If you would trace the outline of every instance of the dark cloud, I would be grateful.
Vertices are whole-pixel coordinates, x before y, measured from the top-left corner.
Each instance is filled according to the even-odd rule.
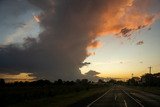
[[[144,43],[144,41],[140,40],[142,41],[139,41],[135,44],[139,45],[143,45]]]
[[[123,64],[122,60],[120,63],[121,64]]]
[[[90,62],[85,62],[80,65],[84,66],[87,66],[91,64]]]
[[[138,62],[142,64],[144,62],[142,61]]]
[[[1,48],[0,55],[0,67],[3,68],[14,69],[13,71],[19,72],[23,71],[24,72],[30,72],[39,77],[40,78],[46,78],[51,80],[55,80],[61,78],[66,80],[70,79],[71,80],[83,77],[79,69],[83,65],[88,64],[82,62],[90,55],[87,51],[87,47],[91,45],[92,47],[96,47],[100,44],[95,39],[102,34],[116,34],[120,32],[124,35],[129,33],[131,29],[135,29],[142,25],[147,25],[151,24],[152,20],[148,20],[144,22],[139,23],[139,19],[140,20],[146,19],[145,18],[142,13],[147,14],[146,16],[151,16],[143,11],[143,12],[136,13],[136,19],[134,14],[129,14],[136,11],[132,7],[132,0],[72,0],[28,0],[31,4],[41,9],[44,12],[39,16],[40,20],[39,25],[44,28],[44,31],[40,34],[38,39],[32,38],[26,38],[24,44],[20,45],[12,44]],[[130,6],[131,11],[127,10]],[[92,73],[98,73],[96,72],[92,71]],[[14,73],[11,70],[10,73]]]
[[[89,70],[91,71],[86,72],[84,76],[82,77],[85,78],[91,81],[98,81],[99,79],[103,79],[101,80],[105,79],[107,79],[102,77],[96,76],[101,73],[98,72],[93,70]]]
[[[127,37],[131,36],[131,33],[132,29],[124,28],[120,30],[122,31],[120,33],[123,35],[121,36]]]
[[[94,40],[96,36],[92,35],[88,36],[91,31],[96,28],[98,20],[98,15],[101,9],[101,7],[104,1],[102,3],[98,3],[98,1],[90,2],[92,1],[87,1],[83,2],[79,1],[62,1],[55,1],[53,5],[51,0],[43,1],[45,0],[36,1],[32,0],[31,3],[39,7],[43,10],[43,14],[41,16],[41,25],[46,30],[39,35],[39,41],[37,41],[33,38],[26,39],[22,49],[14,44],[8,46],[4,48],[0,54],[0,66],[6,68],[15,69],[19,72],[24,71],[28,72],[32,72],[36,75],[41,78],[45,78],[53,80],[60,78],[65,79],[73,79],[80,78],[81,74],[79,68],[84,60],[88,55],[86,47]],[[99,8],[95,12],[95,6]],[[91,2],[92,6],[89,6]]]
[[[101,73],[98,72],[93,70],[91,70],[86,73],[84,74],[90,76],[95,76]]]
[[[148,30],[151,30],[153,28],[149,27]]]
[[[148,25],[140,25],[138,26],[136,27],[138,28],[126,28],[126,27],[122,29],[121,30],[118,34],[120,34],[124,37],[126,37],[130,38],[130,37],[134,31],[136,31],[146,27]],[[146,22],[151,23],[153,19]]]

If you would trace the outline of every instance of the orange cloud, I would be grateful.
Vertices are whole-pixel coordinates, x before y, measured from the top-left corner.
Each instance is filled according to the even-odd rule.
[[[92,42],[88,45],[88,49],[92,49],[101,47],[102,45],[102,43],[98,41],[94,41]]]
[[[96,35],[96,37],[98,37],[104,35],[104,36],[112,34],[118,37],[126,37],[129,39],[132,34],[135,31],[139,30],[148,26],[150,27],[154,22],[156,20],[160,18],[159,15],[160,17],[159,13],[151,13],[148,11],[151,7],[151,4],[149,0],[136,1],[134,0],[117,0],[119,1],[107,2],[102,6],[102,10],[99,13],[101,14],[95,14],[99,17],[99,21],[96,22],[97,26],[96,29],[93,30],[95,31],[91,31],[90,35]],[[87,49],[91,49],[100,47],[103,45],[99,42],[97,41],[93,41],[88,45]],[[145,43],[143,41],[139,41],[138,43],[137,41],[137,45],[141,45]],[[95,53],[90,53],[87,55],[95,55]]]
[[[113,2],[106,2],[102,5],[100,10],[98,10],[97,14],[95,10],[95,17],[98,16],[98,18],[95,23],[96,23],[96,28],[93,29],[90,34],[92,39],[93,38],[94,38],[102,36],[111,35],[109,34],[114,35],[118,37],[126,37],[129,39],[131,38],[132,34],[133,33],[138,30],[139,30],[148,26],[150,27],[155,21],[156,20],[160,18],[159,15],[160,17],[159,13],[155,12],[156,13],[151,13],[148,11],[151,7],[151,4],[149,0],[143,0],[139,1],[131,0],[113,0]],[[92,40],[89,44],[88,43],[87,49],[91,49],[101,47],[102,45],[100,42]],[[137,43],[137,45],[141,45],[145,42],[141,41],[139,42],[141,43]]]
[[[95,53],[96,52],[89,52],[88,51],[87,56],[89,56],[93,55],[94,57]]]
[[[108,6],[104,7],[102,11],[102,15],[100,17],[100,22],[99,26],[95,32],[96,33],[100,36],[101,35],[105,35],[110,34],[122,36],[126,37],[130,36],[132,32],[138,30],[147,26],[150,26],[157,18],[156,16],[159,14],[152,14],[147,11],[148,8],[150,8],[149,1],[147,0],[142,1],[126,0],[118,0],[120,1],[112,2],[111,1],[111,6],[109,3]],[[145,1],[146,2],[145,4],[141,3]]]
[[[38,24],[40,21],[40,17],[35,15],[33,17]]]

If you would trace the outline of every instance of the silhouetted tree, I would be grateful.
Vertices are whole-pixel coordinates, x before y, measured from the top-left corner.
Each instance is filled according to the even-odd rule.
[[[142,84],[145,86],[160,86],[160,73],[155,73],[157,74],[146,74],[142,76],[141,77]]]
[[[138,84],[138,80],[137,82],[136,79],[134,77],[132,78],[127,81],[128,85],[135,86],[139,85]]]
[[[0,79],[0,87],[3,87],[5,84],[5,80],[4,79]]]
[[[111,84],[116,84],[116,80],[114,79],[112,79],[107,82]]]
[[[84,85],[88,84],[88,79],[83,79],[82,78],[81,83]]]
[[[126,83],[124,81],[120,80],[116,82],[118,83],[116,84],[123,85]]]
[[[98,83],[101,84],[105,83],[106,82],[101,79],[100,80],[99,78]]]
[[[56,85],[63,85],[63,83],[62,79],[59,79],[53,83]]]
[[[80,84],[78,83],[81,83],[81,81],[82,80],[78,79],[77,78],[76,83]]]

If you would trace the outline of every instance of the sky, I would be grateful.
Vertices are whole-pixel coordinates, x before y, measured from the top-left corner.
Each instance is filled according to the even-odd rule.
[[[38,79],[48,79],[52,81],[60,78],[64,80],[74,80],[78,78],[87,78],[88,72],[94,71],[94,74],[100,77],[117,78],[124,78],[122,79],[130,78],[132,74],[135,76],[140,76],[149,71],[148,67],[152,66],[152,73],[156,73],[160,71],[160,41],[160,19],[160,4],[159,0],[100,0],[102,1],[96,0],[42,0],[1,0],[0,3],[0,77],[10,81],[16,80],[27,81]]]
[[[159,48],[160,42],[160,35],[159,37],[160,31],[159,32],[160,25],[160,21],[156,21],[151,27],[151,29],[145,28],[141,30],[134,33],[131,39],[122,38],[118,38],[112,35],[110,35],[106,37],[100,37],[99,39],[102,43],[103,44],[99,49],[89,50],[96,53],[96,54],[89,57],[84,61],[91,62],[91,64],[82,68],[81,69],[83,74],[91,69],[96,71],[100,71],[102,73],[98,76],[108,77],[121,78],[130,78],[133,73],[135,77],[136,76],[140,76],[146,73],[149,73],[149,69],[148,67],[152,66],[152,73],[156,73],[160,71],[160,59],[159,61],[160,55],[160,46]],[[143,41],[143,43],[139,45],[137,44],[139,41]]]
[[[37,36],[40,31],[38,23],[32,18],[34,14],[36,14],[40,13],[40,9],[39,11],[36,7],[34,7],[28,3],[27,2],[26,0],[22,1],[17,1],[17,2],[9,0],[1,0],[0,7],[0,14],[1,12],[0,18],[1,22],[0,23],[1,24],[0,29],[1,34],[0,41],[1,44],[9,44],[13,42],[22,42],[25,37],[29,36],[33,36],[33,37]],[[18,5],[18,7],[15,6]]]

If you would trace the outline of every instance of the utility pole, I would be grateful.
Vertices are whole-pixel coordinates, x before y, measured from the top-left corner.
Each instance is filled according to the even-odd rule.
[[[132,74],[132,79],[133,77],[133,72]]]
[[[151,86],[151,73],[152,67],[151,66],[147,68],[149,68],[149,75],[150,73],[149,80],[149,86]]]
[[[149,68],[149,74],[151,74],[152,67],[151,66],[147,68]]]

